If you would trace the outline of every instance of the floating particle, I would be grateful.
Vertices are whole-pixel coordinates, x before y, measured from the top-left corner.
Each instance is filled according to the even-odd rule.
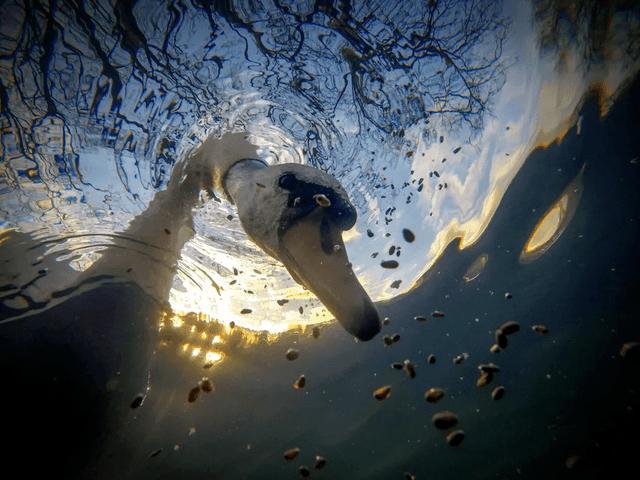
[[[171,231],[170,233],[170,230],[165,228],[164,231],[165,234],[170,235]]]
[[[141,394],[136,395],[132,402],[130,406],[132,410],[133,409],[136,409],[142,405],[144,400],[144,395],[140,393]]]
[[[281,300],[277,300],[277,304],[280,306],[282,306],[290,302],[288,301],[290,300],[283,299],[279,299]]]
[[[402,282],[402,280],[395,280],[395,281],[391,283],[390,288],[398,289],[400,285]]]
[[[501,329],[497,329],[494,333],[495,340],[496,344],[501,348],[499,349],[506,349],[507,347],[508,342],[507,337]]]
[[[243,309],[242,309],[240,313],[243,314],[248,314],[252,313],[252,310],[247,308]]]
[[[427,402],[433,404],[437,403],[444,398],[445,394],[445,390],[439,387],[431,388],[425,392],[424,397]]]
[[[623,344],[620,350],[620,355],[625,358],[638,358],[640,355],[640,342],[633,341],[629,342]]]
[[[435,318],[440,318],[444,317],[444,313],[436,310],[431,313],[431,316]]]
[[[310,476],[311,472],[309,468],[305,466],[300,466],[299,469],[299,471],[302,477],[306,477],[305,478]]]
[[[485,267],[487,263],[489,258],[488,254],[481,254],[469,267],[463,276],[463,281],[469,282],[477,278],[481,273]]]
[[[455,364],[461,364],[464,360],[464,359],[463,355],[460,355],[453,357],[452,362]]]
[[[232,320],[229,324],[230,329],[231,329],[235,328],[235,322],[233,321]]]
[[[296,381],[293,386],[294,386],[295,389],[299,389],[304,388],[304,387],[306,383],[306,379],[304,374],[302,374]]]
[[[433,174],[437,177],[438,177],[439,179],[440,175],[438,171],[434,171]]]
[[[386,260],[388,261],[383,261],[381,262],[381,266],[382,268],[393,269],[397,268],[399,265],[399,263],[397,261],[393,260]]]
[[[404,368],[404,364],[399,362],[395,362],[391,364],[392,369],[401,370]]]
[[[440,136],[440,140],[439,138],[440,143],[443,143],[444,139],[444,136]]]
[[[459,446],[463,441],[465,437],[464,432],[461,430],[456,430],[454,431],[449,433],[446,438],[449,445],[453,447]]]
[[[394,344],[395,343],[399,341],[401,337],[400,336],[398,333],[394,333],[391,337],[391,338]]]
[[[542,325],[534,325],[533,327],[532,325],[532,330],[537,333],[544,334],[548,333],[548,330],[546,326]]]
[[[510,335],[519,331],[520,327],[518,323],[514,321],[507,321],[500,326],[500,330],[506,335]]]
[[[428,319],[424,316],[416,316],[415,315],[414,320],[422,322],[426,322],[427,320]]]
[[[235,276],[236,274],[236,277],[239,273],[237,269],[235,268],[233,268],[233,272]]]
[[[390,345],[394,343],[394,342],[391,336],[387,335],[386,335],[384,336],[383,337],[383,343],[386,345]]]
[[[299,309],[298,308],[300,314],[303,314],[304,309],[302,308],[304,307],[300,306]]]
[[[500,400],[504,395],[505,390],[503,386],[497,386],[492,392],[491,397],[492,395],[493,400]]]
[[[493,344],[491,348],[490,347],[490,352],[495,354],[496,353],[500,352],[501,349],[500,348],[498,344]]]
[[[478,369],[482,371],[483,372],[491,373],[492,374],[500,372],[500,367],[492,363],[487,363],[489,364],[482,364],[478,366]]]
[[[208,362],[203,365],[203,369],[207,369],[211,368],[214,364],[213,362]]]
[[[493,379],[494,378],[494,374],[487,372],[482,372],[480,377],[475,384],[479,387],[483,387],[490,383]]]
[[[384,324],[382,325],[389,326],[391,323],[390,319],[389,317],[385,317],[382,323]]]
[[[317,455],[316,458],[315,465],[315,469],[319,470],[323,469],[326,465],[326,460],[323,456]]]
[[[395,246],[391,246],[388,253],[390,254],[388,255],[393,255],[395,252],[396,248]]]
[[[436,358],[433,354],[429,354],[427,358],[427,361],[431,364],[435,364],[436,362]]]
[[[369,238],[372,238],[374,235],[374,233],[369,229],[367,229],[367,234]]]
[[[448,411],[436,412],[432,417],[432,422],[437,429],[445,430],[455,426],[458,421],[457,415],[452,412]]]
[[[312,335],[315,339],[319,338],[320,334],[320,329],[318,326],[314,326],[312,329]]]
[[[415,234],[410,230],[405,228],[405,229],[402,230],[403,237],[406,242],[411,243],[414,241],[415,241]]]
[[[405,480],[414,480],[417,478],[414,475],[409,472],[404,472],[404,474]]]
[[[205,377],[204,377],[198,382],[198,386],[202,389],[203,392],[210,393],[214,391],[214,386],[212,382],[209,378]]]
[[[461,149],[461,147],[458,147],[452,151],[454,152],[452,153],[457,154]]]
[[[371,254],[371,258],[377,258],[378,254],[378,252],[373,253]]]
[[[162,452],[162,448],[159,448],[153,451],[149,454],[149,458],[152,458],[157,456]]]
[[[201,393],[201,389],[198,385],[189,391],[188,397],[187,399],[189,403],[194,403],[199,397]]]
[[[297,359],[299,355],[299,351],[293,348],[289,348],[286,353],[286,358],[289,360],[293,360]]]
[[[233,285],[238,282],[237,281],[237,280],[233,279],[235,280],[232,280],[229,284],[229,285]]]
[[[416,377],[416,373],[414,365],[405,362],[405,370],[407,374],[407,375],[410,379],[414,379]]]
[[[512,298],[512,294],[508,292],[507,292],[504,294],[505,298],[506,299],[510,299]]]
[[[300,451],[299,447],[295,447],[285,451],[284,455],[284,459],[287,460],[291,460],[295,458],[299,455]]]
[[[391,391],[391,387],[390,385],[386,385],[386,386],[381,387],[374,391],[373,395],[375,399],[380,400],[380,401],[388,399],[390,395]]]
[[[575,455],[568,458],[567,459],[565,463],[566,467],[571,470],[575,470],[580,468],[583,462],[582,461],[581,457],[577,455]]]

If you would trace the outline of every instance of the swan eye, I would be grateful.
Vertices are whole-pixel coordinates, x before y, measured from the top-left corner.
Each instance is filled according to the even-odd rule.
[[[297,184],[297,180],[295,176],[290,173],[286,173],[280,177],[279,182],[279,186],[284,189],[290,191],[291,191],[295,188]]]

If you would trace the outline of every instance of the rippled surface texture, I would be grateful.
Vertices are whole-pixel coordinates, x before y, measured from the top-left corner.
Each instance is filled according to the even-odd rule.
[[[577,469],[626,422],[636,422],[637,363],[620,364],[619,347],[640,335],[630,322],[636,270],[638,155],[636,110],[640,12],[635,2],[599,3],[460,1],[285,2],[231,1],[55,1],[2,3],[0,26],[0,326],[2,362],[15,367],[6,382],[14,397],[4,411],[18,409],[28,426],[15,428],[24,443],[45,438],[55,463],[84,478],[296,478],[300,464],[311,467],[313,478],[464,478],[560,476]],[[193,182],[194,154],[207,138],[245,131],[266,164],[305,163],[335,176],[347,191],[359,218],[343,239],[358,280],[391,323],[370,343],[357,343],[335,324],[320,302],[292,279],[285,268],[249,241],[228,198],[204,176]],[[466,439],[456,448],[430,422],[437,408],[424,401],[423,393],[434,386],[446,390],[442,410],[455,410]],[[496,358],[490,351],[498,327],[509,318],[522,326]],[[501,383],[478,387],[476,365],[492,360],[501,365]],[[55,444],[51,433],[70,427],[78,436],[66,449]],[[504,385],[504,399],[491,400],[491,389]],[[287,462],[283,452],[300,447],[300,457]],[[327,458],[323,470],[313,469],[316,454]],[[285,359],[289,347],[299,349],[300,359]],[[379,402],[372,393],[387,385],[391,387]],[[202,376],[210,377],[215,389],[204,392]],[[547,336],[531,330],[542,323],[550,328]],[[587,370],[581,363],[583,355],[595,360]]]

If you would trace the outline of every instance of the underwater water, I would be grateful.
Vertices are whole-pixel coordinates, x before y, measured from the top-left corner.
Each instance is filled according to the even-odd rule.
[[[313,478],[593,478],[625,471],[637,449],[639,368],[637,349],[621,356],[623,345],[640,340],[637,318],[639,104],[640,8],[633,2],[567,6],[558,2],[168,2],[68,0],[43,3],[3,2],[0,29],[1,174],[0,179],[0,351],[8,460],[33,473],[60,472],[67,478],[299,478],[305,465]],[[333,174],[346,189],[358,213],[357,224],[343,236],[355,272],[387,323],[372,341],[356,342],[284,268],[247,239],[233,206],[222,192],[204,189],[185,202],[172,190],[205,138],[245,130],[266,164],[303,163]],[[499,352],[490,352],[500,326],[510,319],[520,326]],[[442,431],[433,425],[432,415],[443,410],[456,413],[458,424]],[[479,365],[493,362],[501,368],[488,385],[478,387]],[[423,395],[431,388],[444,388],[445,398],[432,405]],[[464,442],[450,447],[446,436],[460,428]],[[378,401],[373,392],[390,385],[390,396]],[[504,386],[504,398],[491,398],[497,386]],[[327,459],[323,468],[315,469],[316,455]],[[301,451],[294,459],[284,459],[292,447]],[[300,353],[293,361],[285,356],[291,347]],[[381,268],[390,259],[398,268]]]

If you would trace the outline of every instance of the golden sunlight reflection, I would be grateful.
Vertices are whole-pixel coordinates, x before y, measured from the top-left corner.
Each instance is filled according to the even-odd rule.
[[[582,182],[582,178],[586,164],[584,164],[577,175],[565,188],[558,198],[544,214],[535,227],[524,247],[519,258],[520,262],[524,264],[532,262],[541,256],[556,242],[572,219],[579,203],[583,187]]]
[[[180,314],[170,310],[164,313],[158,321],[159,342],[160,348],[167,349],[174,352],[178,358],[197,368],[209,368],[255,344],[262,342],[267,343],[273,343],[283,338],[287,334],[312,336],[312,325],[305,325],[300,323],[282,324],[268,321],[261,324],[262,330],[227,324],[204,314],[191,312],[186,314]]]

